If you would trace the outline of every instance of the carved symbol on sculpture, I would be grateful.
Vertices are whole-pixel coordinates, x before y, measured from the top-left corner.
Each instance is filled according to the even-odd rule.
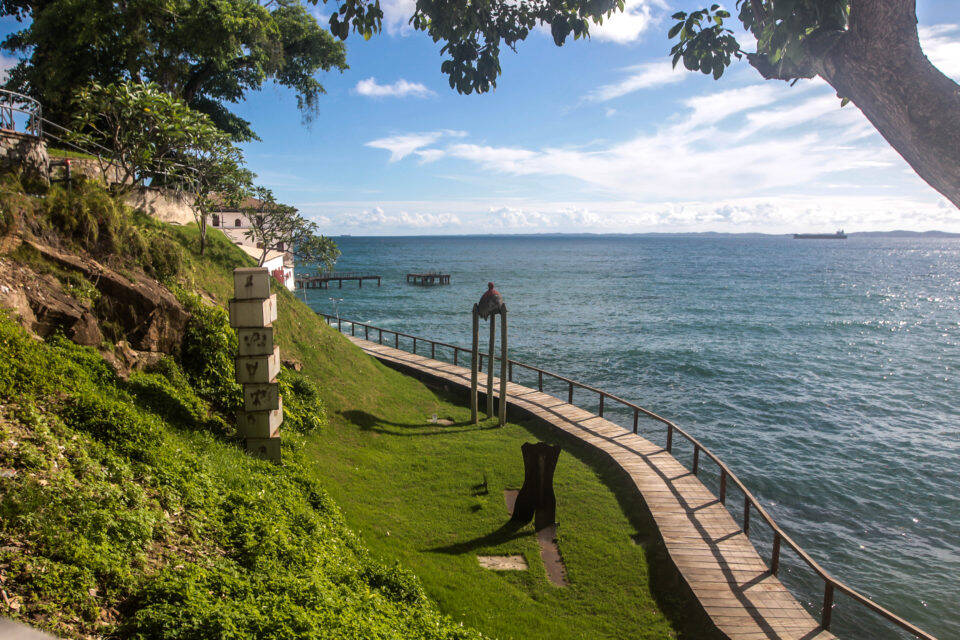
[[[253,277],[252,275],[248,275],[246,281],[244,285],[245,288],[249,288],[253,286]]]
[[[265,333],[255,332],[254,333],[248,334],[244,336],[244,341],[247,347],[253,346],[262,347],[266,345],[267,341],[267,336]]]
[[[259,365],[259,362],[247,362],[246,365],[247,371],[250,376],[254,375],[258,369]]]
[[[262,404],[262,400],[267,396],[267,392],[263,390],[257,390],[251,393],[251,399],[253,406],[259,406]]]

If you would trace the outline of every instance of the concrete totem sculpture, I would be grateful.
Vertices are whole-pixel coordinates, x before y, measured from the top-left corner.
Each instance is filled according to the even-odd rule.
[[[479,319],[490,320],[489,336],[488,369],[486,397],[487,405],[486,412],[489,418],[494,416],[494,402],[493,393],[494,379],[493,372],[496,329],[495,316],[499,314],[501,319],[501,357],[499,417],[499,423],[502,427],[506,422],[508,354],[507,329],[507,308],[500,293],[495,288],[494,283],[490,282],[487,290],[473,309],[473,325],[471,387],[471,414],[473,424],[478,424],[478,389],[479,355]]]
[[[282,399],[276,377],[280,369],[279,347],[275,346],[272,323],[277,319],[277,297],[269,292],[271,276],[266,268],[239,268],[234,270],[235,297],[229,304],[231,326],[238,331],[238,352],[236,360],[236,380],[243,385],[244,406],[238,417],[238,431],[244,438],[247,452],[262,458],[276,462],[280,462],[280,427],[282,420]]]

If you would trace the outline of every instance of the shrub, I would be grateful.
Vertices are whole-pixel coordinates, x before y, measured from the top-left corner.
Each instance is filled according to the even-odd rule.
[[[237,349],[237,335],[230,326],[227,312],[220,307],[204,304],[197,295],[181,295],[181,301],[192,315],[185,328],[180,353],[180,363],[197,394],[223,413],[238,411],[242,405],[242,394],[240,386],[235,380],[235,356]]]
[[[86,394],[81,392],[75,396],[64,411],[64,419],[69,426],[87,433],[123,454],[134,459],[145,460],[161,440],[160,428],[156,421],[149,419],[133,409],[130,403],[107,397],[102,394]]]
[[[80,178],[67,187],[58,185],[51,189],[44,202],[45,211],[48,218],[63,235],[72,239],[85,249],[109,252],[117,252],[122,250],[121,245],[125,230],[123,205],[117,202],[104,186],[96,182]]]
[[[304,375],[290,369],[283,369],[278,377],[279,388],[283,398],[284,429],[291,429],[300,433],[306,433],[323,428],[326,424],[326,411],[316,386]]]

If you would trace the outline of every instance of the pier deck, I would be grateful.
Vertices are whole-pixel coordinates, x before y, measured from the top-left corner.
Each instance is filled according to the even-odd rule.
[[[295,276],[295,289],[328,289],[330,281],[338,281],[338,288],[342,288],[343,281],[350,281],[357,280],[361,289],[364,280],[376,280],[378,288],[381,284],[381,276],[376,274],[354,273],[331,273],[313,276]]]
[[[706,612],[721,632],[733,640],[828,640],[836,637],[824,630],[771,572],[741,528],[716,496],[668,452],[648,440],[594,414],[547,394],[510,382],[507,386],[509,403],[539,418],[554,428],[602,451],[629,476],[649,508],[673,562]],[[389,365],[468,389],[470,385],[470,369],[435,360],[355,337],[346,337],[370,355]],[[500,389],[497,379],[493,389]]]
[[[450,284],[450,274],[448,274],[437,272],[426,272],[422,273],[408,273],[406,276],[406,281],[407,283],[419,285]]]

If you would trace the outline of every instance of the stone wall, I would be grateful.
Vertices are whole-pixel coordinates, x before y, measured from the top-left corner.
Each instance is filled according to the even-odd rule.
[[[193,224],[195,221],[192,195],[159,188],[145,187],[136,189],[126,196],[126,203],[132,207],[140,209],[152,216],[164,222],[182,225]]]
[[[93,180],[103,181],[108,184],[117,184],[122,182],[124,172],[118,167],[105,161],[102,163],[94,158],[59,157],[53,155],[54,177],[62,179],[67,177],[66,163],[69,163],[69,175],[75,178],[81,175]],[[127,182],[131,181],[128,177]]]
[[[0,170],[19,170],[24,178],[28,180],[35,180],[45,183],[49,182],[49,160],[45,144],[42,139],[35,136],[4,129],[0,129]]]

